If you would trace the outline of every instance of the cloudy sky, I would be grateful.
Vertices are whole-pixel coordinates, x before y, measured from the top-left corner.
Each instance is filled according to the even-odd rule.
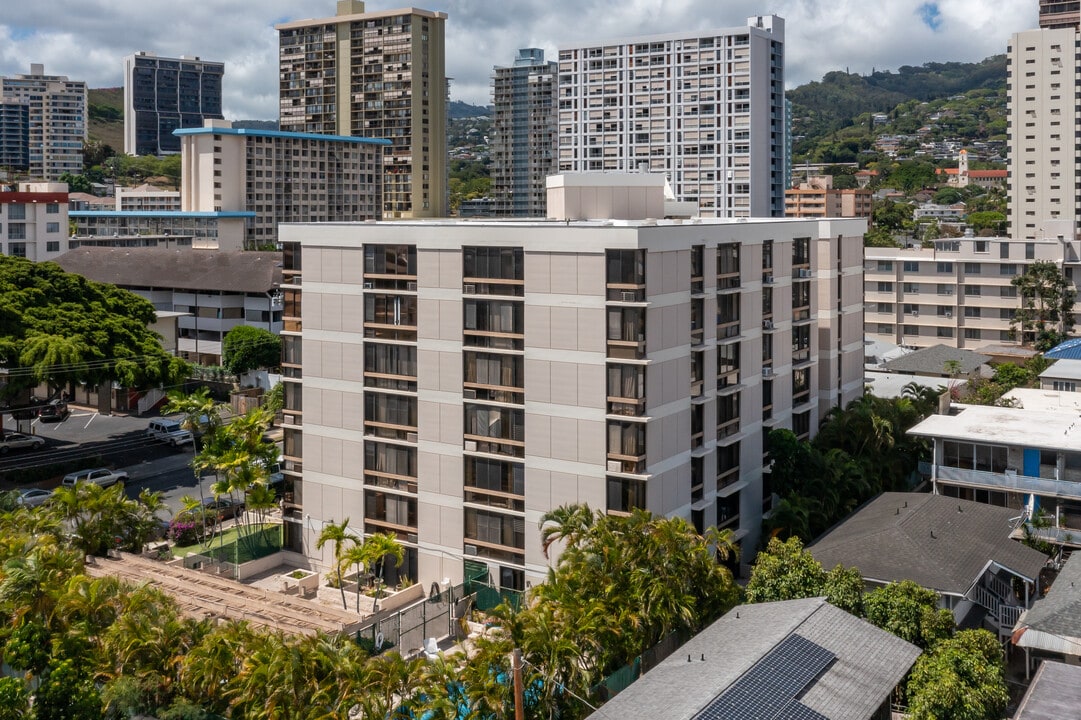
[[[518,47],[542,47],[554,59],[556,48],[563,44],[667,32],[736,27],[755,14],[774,13],[786,19],[786,80],[789,87],[820,78],[824,72],[841,68],[862,73],[933,61],[975,61],[1004,52],[1011,33],[1037,26],[1037,0],[774,0],[766,4],[749,0],[439,0],[418,2],[419,6],[447,13],[447,73],[453,78],[451,99],[487,105],[492,65],[510,64]],[[232,119],[277,119],[277,35],[273,24],[296,19],[333,16],[335,0],[4,0],[0,21],[0,76],[28,72],[31,63],[44,63],[46,72],[86,80],[91,88],[121,86],[123,57],[141,49],[168,56],[193,55],[225,63],[225,117]],[[369,0],[369,11],[407,6],[390,0]]]

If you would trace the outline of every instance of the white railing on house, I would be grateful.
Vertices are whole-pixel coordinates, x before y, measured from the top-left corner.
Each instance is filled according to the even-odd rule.
[[[1000,473],[972,470],[936,465],[934,475],[937,481],[968,486],[1025,493],[1032,493],[1043,496],[1081,499],[1081,483],[1070,481],[1049,479],[1022,475],[1012,472]]]

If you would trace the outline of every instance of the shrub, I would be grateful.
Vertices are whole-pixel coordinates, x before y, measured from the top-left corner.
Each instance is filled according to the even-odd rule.
[[[202,529],[201,525],[190,519],[176,518],[170,522],[168,534],[169,539],[181,546],[194,545],[200,538]]]

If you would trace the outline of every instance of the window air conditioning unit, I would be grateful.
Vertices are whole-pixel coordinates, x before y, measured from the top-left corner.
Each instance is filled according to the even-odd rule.
[[[415,281],[410,281],[408,282],[407,283],[407,290],[410,291],[417,291],[417,282]]]
[[[944,313],[944,316],[947,318],[952,318],[953,314],[952,312],[948,311]]]
[[[364,283],[364,289],[374,289],[374,282],[367,281],[365,282]]]
[[[622,291],[621,296],[623,302],[637,302],[637,291]]]
[[[406,440],[409,442],[418,442],[418,434],[415,432],[410,432],[406,434]]]
[[[463,294],[476,294],[476,284],[463,284]]]
[[[772,320],[764,320],[763,323],[763,329],[766,330],[771,330],[775,327]]]
[[[798,278],[810,278],[812,275],[810,269],[801,268],[798,272]]]
[[[762,373],[761,373],[763,377],[768,377],[773,375],[773,368],[768,366],[762,368]]]
[[[613,461],[609,460],[607,463],[607,472],[622,472],[622,463],[619,461]]]
[[[477,391],[474,389],[463,389],[463,399],[476,399],[477,395]]]
[[[910,314],[914,317],[918,317],[919,315],[919,311],[917,310],[913,310]]]
[[[476,441],[472,440],[465,440],[463,446],[465,451],[470,451],[475,452],[477,449],[477,445]]]
[[[478,552],[477,546],[470,544],[464,544],[463,551],[464,555],[469,556],[477,556]]]
[[[773,284],[774,280],[774,276],[772,274],[768,274],[763,276],[763,282],[766,284]]]

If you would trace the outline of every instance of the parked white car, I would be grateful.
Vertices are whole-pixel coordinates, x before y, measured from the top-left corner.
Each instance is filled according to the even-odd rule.
[[[17,499],[17,503],[22,506],[29,507],[37,507],[49,501],[53,495],[53,491],[37,488],[26,488],[18,490],[19,495]]]
[[[0,454],[7,454],[10,450],[25,449],[37,450],[45,445],[45,439],[39,436],[25,434],[14,432],[6,432],[0,442]]]
[[[128,473],[124,471],[117,471],[106,468],[94,468],[71,473],[65,476],[62,481],[62,485],[66,487],[72,487],[79,483],[83,483],[88,482],[96,484],[102,487],[107,487],[122,481],[127,481],[128,477]]]

